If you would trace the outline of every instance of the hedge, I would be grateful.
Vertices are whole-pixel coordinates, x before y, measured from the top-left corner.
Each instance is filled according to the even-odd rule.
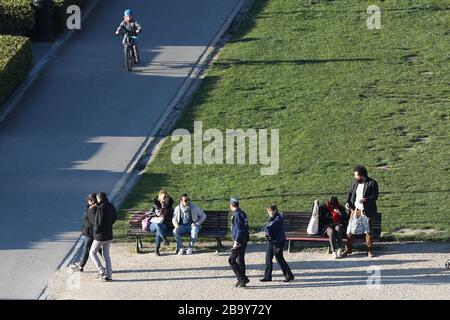
[[[0,106],[3,104],[16,87],[20,85],[27,76],[32,67],[32,57],[31,42],[28,38],[20,36],[1,35],[0,38]]]
[[[35,23],[35,18],[31,0],[0,0],[0,34],[17,35],[30,35]]]
[[[23,35],[30,36],[35,23],[35,16],[32,4],[32,0],[0,0],[0,34],[17,35]],[[67,12],[67,7],[71,5],[77,5],[81,8],[83,8],[88,0],[54,0],[55,33],[57,35],[66,28]]]

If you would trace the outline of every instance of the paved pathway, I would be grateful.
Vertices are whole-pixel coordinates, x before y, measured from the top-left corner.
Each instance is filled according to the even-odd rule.
[[[408,244],[390,243],[379,245],[378,257],[370,259],[362,252],[357,252],[344,259],[331,260],[329,255],[322,252],[302,251],[284,255],[297,278],[292,283],[282,283],[283,276],[278,266],[274,265],[273,282],[267,283],[258,282],[263,274],[265,257],[264,244],[250,244],[246,257],[248,274],[251,281],[246,289],[234,288],[235,278],[228,265],[226,252],[220,255],[210,252],[197,253],[191,256],[179,256],[172,253],[158,257],[153,254],[136,254],[132,252],[132,244],[116,244],[112,245],[113,281],[107,283],[94,280],[96,273],[90,261],[84,273],[69,274],[64,270],[54,274],[49,287],[49,299],[132,299],[183,300],[187,297],[195,297],[195,300],[210,299],[225,299],[230,298],[234,300],[247,299],[269,300],[286,299],[335,299],[339,300],[354,299],[370,300],[375,299],[450,299],[450,271],[444,268],[445,261],[450,257],[450,243],[416,243]]]
[[[157,0],[151,1],[131,0],[126,2],[117,0],[103,0],[83,27],[61,51],[18,107],[0,126],[0,298],[37,298],[45,286],[49,277],[58,266],[79,235],[81,214],[84,209],[84,196],[93,191],[110,192],[180,87],[194,65],[231,13],[238,0]],[[124,5],[133,8],[143,27],[140,43],[142,64],[134,73],[125,72],[121,40],[113,34],[122,17]]]

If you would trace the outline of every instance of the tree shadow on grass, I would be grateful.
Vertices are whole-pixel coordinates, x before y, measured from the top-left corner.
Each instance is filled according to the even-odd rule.
[[[231,59],[223,60],[215,62],[215,66],[225,67],[229,67],[235,65],[255,66],[262,65],[274,65],[289,64],[296,65],[317,64],[333,62],[365,62],[376,61],[379,59],[369,58],[333,58],[329,59],[304,59],[282,60],[249,60]]]

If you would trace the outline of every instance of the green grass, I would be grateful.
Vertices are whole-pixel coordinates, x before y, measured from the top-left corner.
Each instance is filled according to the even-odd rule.
[[[255,128],[280,129],[280,170],[276,176],[260,176],[260,165],[173,165],[170,155],[175,143],[168,139],[122,207],[127,208],[148,207],[155,194],[164,187],[176,197],[186,190],[194,201],[205,209],[226,209],[229,196],[240,196],[242,206],[249,216],[251,226],[257,231],[266,219],[264,208],[270,202],[278,203],[281,210],[309,210],[315,197],[323,200],[333,193],[343,199],[352,179],[354,165],[360,163],[368,166],[369,174],[378,181],[380,188],[379,211],[383,212],[383,227],[388,239],[402,239],[394,233],[401,228],[434,229],[440,232],[428,236],[421,234],[407,239],[450,240],[449,206],[450,202],[450,69],[450,5],[444,0],[408,1],[380,1],[382,30],[368,30],[366,23],[368,6],[375,2],[355,0],[333,1],[257,0],[231,41],[225,47],[192,99],[176,128],[192,129],[194,120],[203,121],[204,129]],[[121,237],[126,233],[126,215],[124,209],[115,232]]]

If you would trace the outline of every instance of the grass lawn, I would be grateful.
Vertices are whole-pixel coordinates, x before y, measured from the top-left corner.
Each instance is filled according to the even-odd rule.
[[[378,181],[380,188],[379,211],[383,212],[383,227],[388,239],[450,239],[450,4],[445,0],[389,1],[372,1],[350,0],[342,1],[256,0],[240,28],[225,47],[192,99],[177,127],[192,130],[194,120],[203,121],[203,128],[234,129],[264,128],[280,130],[280,166],[278,174],[273,176],[260,176],[261,165],[174,165],[171,160],[172,149],[177,143],[167,139],[157,156],[121,208],[147,207],[160,189],[166,189],[176,198],[183,192],[188,192],[195,203],[206,209],[226,209],[230,195],[238,196],[254,230],[259,230],[266,219],[264,208],[270,202],[278,203],[281,210],[309,210],[315,198],[322,200],[335,193],[342,201],[352,179],[354,165],[360,163],[367,166],[370,176]],[[366,25],[368,5],[377,4],[381,7],[381,30],[369,30]],[[126,233],[126,215],[123,209],[115,233],[120,237]],[[425,232],[402,237],[398,231],[404,229],[419,229]]]

